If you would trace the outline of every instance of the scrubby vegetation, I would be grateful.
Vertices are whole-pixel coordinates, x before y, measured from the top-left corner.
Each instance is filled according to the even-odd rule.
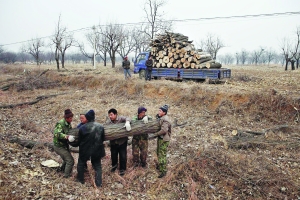
[[[50,70],[40,76],[47,66],[38,68],[24,66],[18,67],[5,65],[0,67],[0,87],[13,83],[16,84],[0,92],[0,106],[33,101],[39,96],[51,96],[33,104],[1,109],[0,116],[1,143],[0,148],[0,199],[7,199],[209,199],[300,199],[300,179],[299,140],[300,136],[299,119],[300,100],[299,71],[284,71],[280,68],[256,67],[232,67],[232,78],[221,84],[213,84],[190,82],[177,82],[165,80],[157,80],[148,82],[138,79],[138,75],[134,75],[132,79],[125,81],[121,71],[107,67],[100,67],[93,71],[90,66],[70,67],[66,70],[57,72],[54,66],[48,66]],[[43,145],[38,145],[31,149],[12,142],[13,137],[41,142],[52,142],[52,130],[55,124],[63,115],[63,110],[70,107],[75,114],[85,109],[95,109],[97,122],[104,123],[108,109],[115,107],[120,115],[134,116],[141,105],[147,107],[149,115],[155,116],[159,107],[166,103],[170,104],[169,116],[179,124],[187,122],[184,126],[174,127],[168,155],[168,172],[166,177],[159,179],[155,166],[156,141],[151,140],[149,146],[148,168],[133,169],[131,151],[131,146],[128,146],[128,169],[124,177],[110,171],[110,150],[106,147],[107,157],[102,160],[103,176],[103,187],[97,190],[93,183],[94,172],[91,165],[88,161],[88,171],[85,175],[85,185],[75,182],[77,154],[73,153],[76,162],[71,179],[63,179],[62,174],[54,169],[44,168],[40,164],[43,160],[51,159],[61,162],[59,156]],[[80,122],[77,115],[72,122],[74,127]],[[24,87],[30,83],[32,87]]]

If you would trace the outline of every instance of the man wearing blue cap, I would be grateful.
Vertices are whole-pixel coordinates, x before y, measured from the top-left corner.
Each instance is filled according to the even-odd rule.
[[[147,163],[148,145],[148,134],[143,134],[141,135],[134,135],[132,141],[132,147],[133,163],[134,167],[138,167],[140,164],[143,168],[147,167]],[[151,117],[146,115],[147,109],[144,107],[139,107],[138,110],[138,115],[137,115],[131,119],[134,121],[141,120],[145,122],[143,123],[148,123],[148,118],[151,119]]]

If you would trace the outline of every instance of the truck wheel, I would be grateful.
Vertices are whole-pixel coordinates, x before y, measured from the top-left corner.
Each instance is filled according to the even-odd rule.
[[[145,79],[145,69],[144,71],[143,69],[139,71],[139,78],[141,79]]]

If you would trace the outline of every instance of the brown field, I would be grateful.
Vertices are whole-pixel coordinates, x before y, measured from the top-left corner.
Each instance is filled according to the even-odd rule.
[[[0,88],[13,82],[14,86],[5,91],[0,90],[0,106],[10,105],[33,101],[39,96],[59,94],[45,99],[35,104],[1,109],[0,116],[0,135],[2,141],[0,145],[0,199],[192,199],[300,199],[300,193],[300,125],[300,70],[286,71],[280,66],[229,66],[232,70],[232,78],[220,84],[197,83],[192,81],[178,82],[167,80],[155,80],[148,82],[139,79],[137,75],[126,81],[120,68],[97,66],[97,70],[92,70],[92,66],[79,65],[69,66],[64,70],[57,72],[54,66],[0,65]],[[102,159],[103,186],[100,190],[94,187],[94,173],[90,162],[88,162],[88,171],[85,175],[85,185],[75,182],[77,158],[79,154],[73,153],[75,164],[72,178],[63,179],[62,174],[53,169],[45,168],[40,165],[43,160],[52,159],[61,163],[60,156],[41,145],[30,149],[9,141],[13,137],[41,142],[52,142],[52,129],[57,121],[63,117],[63,111],[70,107],[74,113],[89,109],[95,109],[97,122],[104,123],[108,109],[116,108],[121,116],[136,116],[138,106],[147,106],[148,115],[155,116],[159,107],[165,104],[170,104],[168,115],[179,124],[187,122],[185,126],[173,127],[172,138],[168,151],[168,172],[166,177],[159,179],[155,166],[156,140],[150,140],[149,147],[148,168],[133,169],[132,163],[131,146],[128,146],[128,161],[126,174],[122,177],[115,173],[110,173],[110,147],[106,147],[106,158]],[[77,114],[72,123],[74,128],[80,121]],[[50,69],[46,74],[37,77],[44,69]],[[233,135],[237,129],[238,135]]]

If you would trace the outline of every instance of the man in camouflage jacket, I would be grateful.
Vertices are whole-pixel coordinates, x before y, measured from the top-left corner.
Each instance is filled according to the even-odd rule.
[[[147,167],[147,163],[148,147],[148,134],[144,134],[140,135],[134,135],[132,141],[132,147],[133,163],[134,167],[138,167],[141,163],[141,165],[143,168]],[[146,115],[146,113],[147,109],[144,107],[139,107],[138,110],[138,115],[134,116],[132,119],[132,121],[143,120],[145,124],[146,123],[149,121],[147,120],[152,118],[151,117]]]
[[[74,163],[74,160],[69,150],[69,148],[68,139],[70,142],[74,142],[75,140],[74,136],[70,135],[68,135],[69,130],[72,128],[71,123],[73,118],[73,114],[70,109],[66,109],[65,112],[64,118],[59,121],[56,125],[54,131],[53,141],[54,145],[54,151],[62,158],[63,162],[61,166],[61,171],[65,172],[64,173],[64,177],[66,178],[70,177]]]
[[[168,148],[171,136],[171,126],[172,128],[171,121],[167,115],[168,109],[168,105],[163,105],[165,106],[160,107],[157,117],[160,121],[159,121],[161,128],[161,130],[153,134],[149,134],[149,138],[157,137],[157,150],[158,164],[157,168],[160,172],[160,174],[157,178],[161,178],[165,176],[167,172],[167,148]]]

